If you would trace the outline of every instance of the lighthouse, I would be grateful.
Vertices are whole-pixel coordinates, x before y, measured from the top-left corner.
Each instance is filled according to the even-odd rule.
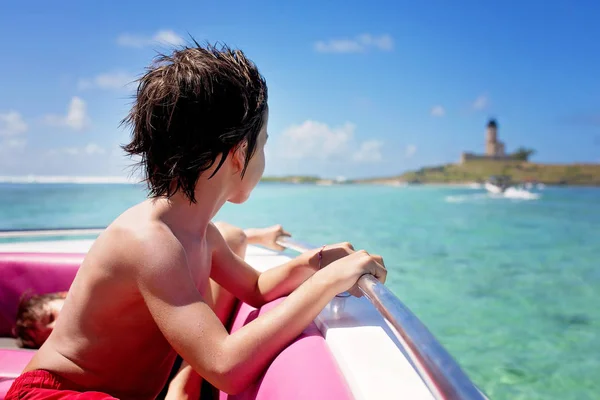
[[[493,157],[503,157],[505,154],[504,143],[497,140],[498,125],[495,119],[491,119],[487,124],[486,133],[486,156]]]

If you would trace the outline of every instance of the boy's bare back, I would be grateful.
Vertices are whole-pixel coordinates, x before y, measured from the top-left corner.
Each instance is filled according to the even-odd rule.
[[[97,239],[84,261],[74,281],[53,332],[25,370],[43,369],[50,370],[80,386],[111,394],[120,398],[154,398],[164,385],[177,355],[157,326],[139,290],[140,280],[145,276],[140,269],[144,268],[143,260],[155,257],[180,257],[182,251],[187,259],[190,274],[199,292],[203,294],[207,284],[210,271],[210,246],[200,234],[195,236],[181,232],[181,240],[156,214],[156,206],[149,200],[125,212]]]

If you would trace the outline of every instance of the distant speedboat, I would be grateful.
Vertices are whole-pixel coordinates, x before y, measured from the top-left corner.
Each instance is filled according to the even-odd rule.
[[[494,195],[498,195],[505,198],[521,199],[532,200],[537,199],[541,196],[526,189],[532,189],[534,185],[516,185],[512,184],[509,177],[503,176],[497,177],[492,175],[484,185],[488,193]]]
[[[484,185],[485,189],[490,193],[495,194],[500,194],[504,192],[505,190],[506,189],[501,186],[499,186],[495,184],[488,182],[487,181]]]
[[[503,197],[508,198],[517,199],[530,200],[534,200],[539,199],[540,195],[519,187],[509,187],[502,193]]]
[[[508,177],[500,176],[491,176],[484,184],[485,189],[490,193],[495,194],[501,194],[505,192],[510,186]]]

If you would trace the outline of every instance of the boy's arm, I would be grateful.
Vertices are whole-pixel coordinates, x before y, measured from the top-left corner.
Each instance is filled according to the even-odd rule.
[[[237,298],[255,307],[259,307],[266,303],[278,298],[289,294],[315,273],[319,267],[318,254],[319,250],[310,251],[299,256],[284,264],[261,273],[248,264],[231,250],[216,227],[209,225],[210,242],[213,246],[211,273],[211,278],[230,292]],[[353,249],[349,243],[343,243],[329,246],[323,251],[322,267],[351,253]]]
[[[277,243],[277,240],[282,237],[290,237],[291,235],[289,232],[285,231],[281,225],[274,225],[266,228],[250,228],[243,230],[246,236],[249,244],[256,244],[278,251],[282,251],[286,248]]]
[[[264,369],[283,348],[309,325],[335,294],[346,290],[355,283],[362,274],[371,273],[385,281],[385,271],[376,256],[370,256],[365,252],[357,252],[341,260],[342,264],[319,271],[286,298],[281,304],[230,335],[210,308],[203,300],[194,284],[183,248],[173,239],[170,244],[165,238],[155,238],[144,244],[129,247],[129,256],[138,255],[132,261],[135,268],[139,290],[158,327],[170,344],[196,372],[218,388],[228,393],[238,393],[258,378]],[[156,248],[157,239],[164,245],[160,249]]]

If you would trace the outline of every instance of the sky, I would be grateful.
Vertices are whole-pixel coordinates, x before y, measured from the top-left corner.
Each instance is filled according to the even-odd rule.
[[[532,161],[548,163],[600,163],[600,1],[479,1],[275,1],[119,1],[88,2],[64,0],[59,2],[37,1],[11,1],[0,4],[0,176],[50,175],[79,176],[130,176],[129,161],[118,146],[128,142],[129,130],[119,125],[131,106],[135,83],[157,53],[189,42],[190,35],[200,42],[221,42],[243,50],[266,78],[269,89],[269,138],[265,176],[297,174],[352,178],[395,175],[407,170],[458,161],[462,151],[484,152],[485,127],[490,117],[498,118],[500,140],[504,141],[509,152],[523,146],[537,150]]]

